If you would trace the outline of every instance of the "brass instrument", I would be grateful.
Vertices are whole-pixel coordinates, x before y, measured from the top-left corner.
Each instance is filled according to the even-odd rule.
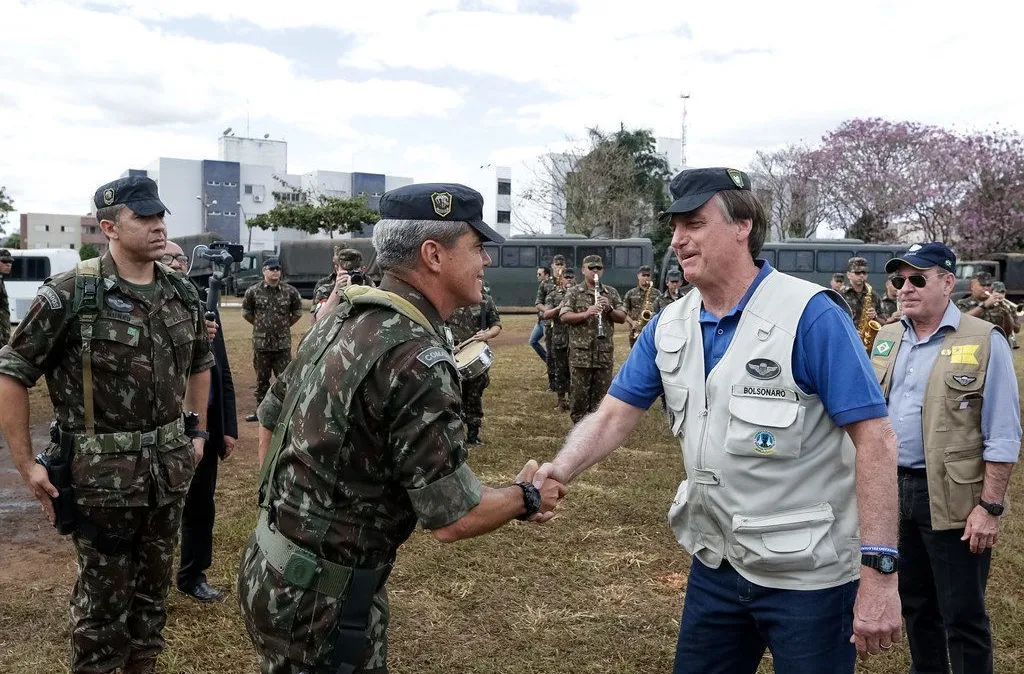
[[[603,322],[603,311],[597,314],[597,338],[602,339],[606,338]],[[595,305],[598,303],[600,290],[601,287],[600,282],[599,275],[595,273],[594,280],[594,293]]]
[[[653,282],[647,282],[645,294],[639,318],[635,323],[631,335],[634,340],[639,336],[643,329],[653,316],[653,304],[652,300]]]
[[[865,348],[870,354],[874,340],[877,333],[880,329],[881,325],[877,320],[869,319],[868,314],[868,310],[873,304],[873,298],[874,292],[869,283],[865,282],[866,292],[864,296],[860,313],[857,319],[856,327],[857,331],[861,338]]]

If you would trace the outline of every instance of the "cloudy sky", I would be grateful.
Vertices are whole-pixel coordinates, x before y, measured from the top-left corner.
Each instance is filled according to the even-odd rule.
[[[0,179],[20,211],[84,213],[95,186],[158,157],[216,158],[216,138],[224,128],[288,141],[290,173],[319,169],[391,173],[423,180],[468,180],[481,164],[511,165],[514,185],[526,182],[529,159],[583,135],[587,127],[647,127],[660,136],[679,136],[683,91],[690,93],[688,164],[747,166],[754,152],[801,140],[812,141],[846,118],[877,115],[969,129],[1001,125],[1024,129],[1020,2],[871,1],[831,2],[793,0],[700,2],[655,0],[375,0],[368,2],[305,0],[93,0],[37,1],[0,0]]]

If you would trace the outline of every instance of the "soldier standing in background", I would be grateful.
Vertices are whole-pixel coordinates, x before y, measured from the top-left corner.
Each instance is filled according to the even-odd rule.
[[[485,343],[496,337],[502,331],[501,321],[492,297],[485,289],[482,302],[457,308],[448,319],[446,323],[451,330],[455,344],[461,344],[470,338]],[[476,377],[461,380],[462,404],[462,416],[467,428],[467,445],[485,445],[479,436],[484,415],[482,401],[484,391],[489,384],[489,373],[485,372]]]
[[[896,288],[892,285],[891,280],[886,279],[886,295],[880,299],[880,321],[883,325],[893,323],[899,320],[902,316],[902,312],[899,308]]]
[[[321,316],[337,305],[337,298],[332,302],[328,302],[336,291],[348,286],[351,282],[352,272],[361,271],[363,263],[362,253],[355,249],[335,246],[333,260],[334,270],[332,274],[317,281],[315,288],[311,312],[311,325]]]
[[[673,269],[666,273],[666,291],[659,296],[655,309],[656,314],[673,302],[679,299],[688,292],[693,287],[688,284],[684,289],[682,286],[682,272],[677,269]]]
[[[13,257],[7,249],[0,249],[0,347],[9,341],[11,329],[9,297],[3,279],[11,273],[13,261]]]
[[[196,463],[202,459],[207,435],[204,429],[213,357],[203,323],[198,295],[190,283],[158,263],[166,244],[165,210],[151,178],[129,177],[104,185],[95,192],[96,219],[109,242],[108,252],[46,281],[8,345],[0,349],[0,427],[7,438],[15,464],[52,524],[56,515],[50,499],[60,496],[43,465],[32,460],[28,389],[45,374],[56,423],[45,456],[70,453],[71,486],[62,496],[72,498],[76,527],[71,536],[77,559],[77,580],[70,599],[71,672],[152,673],[164,644],[165,602],[171,578],[174,551],[183,505]]]
[[[970,289],[971,295],[956,302],[957,309],[966,314],[983,320],[1000,327],[1007,339],[1014,332],[1015,324],[1015,317],[1004,304],[1005,295],[994,291],[992,277],[989,272],[979,271],[972,278],[970,282]]]
[[[257,408],[270,388],[271,375],[279,377],[284,371],[291,359],[291,336],[290,329],[301,317],[302,309],[300,293],[294,287],[281,281],[281,267],[276,256],[266,260],[263,266],[264,281],[247,289],[242,304],[243,318],[254,326],[252,335],[253,351],[253,363],[257,380],[255,395]],[[246,421],[253,422],[257,420],[256,412],[247,416]]]
[[[831,289],[843,295],[845,288],[845,282],[846,278],[842,272],[835,272],[830,279],[830,285]]]
[[[556,286],[548,267],[538,267],[537,272],[538,287],[535,302],[535,308],[538,316],[537,323],[530,336],[530,345],[545,363],[549,392],[554,390],[551,368],[547,351],[541,340],[545,338],[545,326],[541,316],[544,310],[544,301],[548,293]]]
[[[559,312],[560,320],[569,326],[570,400],[570,415],[573,423],[577,423],[587,414],[596,410],[611,383],[614,360],[614,323],[624,323],[626,318],[621,299],[616,289],[602,283],[595,302],[595,280],[603,270],[603,259],[597,255],[587,255],[583,261],[583,275],[585,280],[569,289]]]
[[[651,278],[651,266],[643,265],[638,268],[637,275],[637,286],[628,291],[623,299],[627,325],[630,329],[629,341],[631,349],[636,339],[633,333],[638,333],[638,328],[642,329],[643,320],[640,314],[647,308],[651,313],[651,317],[655,313],[658,294],[654,288]],[[650,305],[646,306],[645,299]]]
[[[557,395],[557,403],[554,410],[564,412],[570,410],[566,400],[570,384],[568,325],[558,319],[559,311],[568,290],[574,283],[575,274],[573,268],[564,268],[561,274],[561,284],[548,294],[545,303],[546,308],[542,318],[549,320],[551,325],[552,343],[548,353],[552,363],[555,391]]]
[[[1006,327],[1008,340],[1012,349],[1018,349],[1017,334],[1020,330],[1022,317],[1017,312],[1017,306],[1006,299],[1006,288],[1005,283],[998,281],[994,281],[992,287],[992,293],[1000,298],[1000,304],[1006,312],[1009,321]]]
[[[846,301],[851,310],[851,316],[855,326],[860,318],[862,309],[866,311],[867,319],[872,320],[877,318],[881,312],[880,295],[872,289],[870,293],[871,303],[868,307],[864,308],[864,302],[870,287],[866,280],[869,270],[867,260],[862,257],[854,257],[849,259],[847,277],[851,285],[839,292]]]

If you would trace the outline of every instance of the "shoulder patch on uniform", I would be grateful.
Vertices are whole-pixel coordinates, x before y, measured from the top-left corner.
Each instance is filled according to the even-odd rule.
[[[456,366],[454,358],[445,348],[436,347],[430,347],[424,350],[418,355],[417,359],[427,367],[431,367],[440,362],[449,362],[452,366]]]
[[[43,298],[48,304],[51,309],[56,310],[61,309],[63,305],[60,297],[56,291],[48,286],[45,285],[40,287],[37,293],[38,296]]]

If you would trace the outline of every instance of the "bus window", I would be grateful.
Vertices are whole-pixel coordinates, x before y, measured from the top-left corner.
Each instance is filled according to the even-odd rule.
[[[841,272],[847,270],[849,258],[854,257],[853,251],[831,251],[833,250],[823,251],[819,250],[817,253],[817,271],[831,274],[837,272]]]
[[[499,246],[493,245],[484,245],[484,249],[485,251],[491,259],[491,267],[495,267],[499,266],[500,258],[500,250]]]
[[[865,253],[862,255],[868,262],[870,273],[884,273],[885,265],[889,260],[897,255],[897,253],[881,251],[882,252],[875,252]]]
[[[601,256],[604,265],[607,266],[612,262],[611,247],[609,246],[579,246],[579,259],[581,265],[584,258],[589,255],[597,255]]]
[[[552,260],[556,254],[560,254],[564,256],[566,261],[566,266],[571,267],[575,267],[574,252],[573,246],[539,246],[539,260],[538,267],[543,266],[548,267],[552,264]]]
[[[614,267],[619,268],[625,268],[635,270],[642,264],[642,249],[637,246],[616,246],[614,253]]]
[[[501,267],[537,267],[536,251],[536,247],[532,246],[522,246],[506,245],[502,247]]]
[[[780,250],[778,253],[778,270],[784,272],[813,272],[815,265],[815,252],[812,250]]]
[[[14,257],[11,273],[6,279],[8,282],[19,281],[33,281],[41,283],[50,276],[50,261],[48,258],[39,256],[25,257]]]

